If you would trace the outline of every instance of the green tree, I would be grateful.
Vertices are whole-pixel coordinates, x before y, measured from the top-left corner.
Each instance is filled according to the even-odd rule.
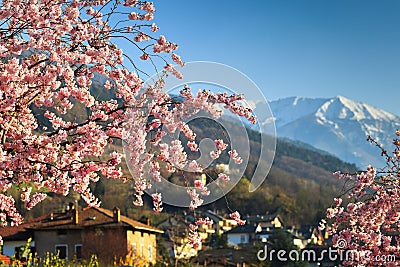
[[[227,242],[227,235],[225,234],[221,235],[213,234],[211,237],[211,246],[217,248],[226,248],[228,247]]]
[[[283,229],[278,229],[270,236],[268,244],[268,260],[271,259],[273,260],[269,262],[268,266],[277,267],[285,266],[292,267],[299,267],[306,266],[305,262],[301,261],[301,254],[297,247],[293,244],[293,239],[290,233],[287,232]],[[284,255],[282,252],[281,258],[288,259],[286,260],[280,260],[278,257],[278,251],[285,251]],[[297,260],[290,260],[295,259]]]

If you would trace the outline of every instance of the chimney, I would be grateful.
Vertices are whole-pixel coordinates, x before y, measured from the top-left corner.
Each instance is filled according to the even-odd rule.
[[[150,226],[151,224],[150,218],[148,216],[146,219],[146,225]]]
[[[73,221],[75,225],[78,225],[79,223],[79,216],[78,211],[77,209],[73,209]]]
[[[120,213],[120,209],[116,207],[114,207],[113,212],[113,218],[114,222],[119,223],[121,219],[120,216],[121,216]]]

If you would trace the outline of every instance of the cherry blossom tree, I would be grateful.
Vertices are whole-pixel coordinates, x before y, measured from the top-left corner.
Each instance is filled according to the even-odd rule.
[[[399,185],[400,175],[400,131],[396,130],[396,137],[393,142],[394,148],[393,154],[386,150],[376,141],[369,137],[368,140],[379,148],[386,159],[387,164],[385,168],[378,170],[368,165],[367,171],[355,174],[335,173],[336,178],[345,180],[347,185],[352,185],[347,187],[347,191],[340,197],[334,199],[335,205],[327,210],[327,219],[332,221],[330,232],[333,236],[333,245],[341,251],[343,260],[345,265],[358,266],[400,266],[400,189]]]
[[[22,218],[14,204],[15,200],[8,193],[12,187],[21,190],[20,198],[29,210],[45,198],[48,192],[65,195],[74,190],[90,205],[95,206],[101,204],[90,190],[90,184],[103,177],[135,183],[136,197],[134,204],[141,205],[144,190],[161,179],[159,170],[164,167],[169,173],[186,165],[200,173],[204,170],[194,161],[189,161],[183,147],[197,150],[196,135],[182,119],[200,111],[208,112],[217,118],[221,115],[221,106],[255,123],[251,109],[241,106],[242,95],[218,94],[203,90],[193,94],[188,86],[182,87],[180,101],[173,98],[162,90],[163,76],[152,85],[144,86],[146,76],[141,67],[145,64],[164,69],[166,75],[182,76],[174,64],[184,66],[183,62],[175,52],[178,45],[157,34],[158,26],[152,22],[155,10],[154,3],[130,0],[2,0],[0,8],[0,217],[2,225],[21,223]],[[121,169],[121,153],[113,150],[111,145],[121,140],[126,143],[130,164],[135,166],[134,177],[125,177]],[[191,208],[195,209],[202,203],[200,194],[207,193],[206,186],[199,181],[187,191],[193,199]],[[190,141],[184,145],[178,139],[166,144],[161,137],[176,131],[182,132]],[[215,159],[227,146],[220,140],[216,140],[217,150],[212,153]],[[155,211],[162,211],[161,195],[154,194]],[[233,149],[229,154],[240,164],[241,158]],[[233,217],[243,224],[238,213],[233,213]],[[126,48],[124,52],[118,45],[123,42]],[[152,179],[145,178],[147,172]]]

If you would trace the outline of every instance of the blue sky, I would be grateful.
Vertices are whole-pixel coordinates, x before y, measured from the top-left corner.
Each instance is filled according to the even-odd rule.
[[[200,1],[182,0],[155,1],[156,11],[155,21],[161,28],[159,33],[166,35],[169,40],[176,42],[180,45],[178,52],[185,61],[213,61],[229,65],[248,75],[262,90],[268,100],[273,100],[290,96],[329,97],[340,95],[378,107],[400,116],[400,0],[294,0],[254,1],[204,0]]]

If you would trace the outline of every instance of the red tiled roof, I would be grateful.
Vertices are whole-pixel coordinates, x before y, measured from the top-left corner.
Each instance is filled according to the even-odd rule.
[[[29,221],[23,223],[17,226],[14,226],[0,227],[0,237],[1,235],[4,240],[27,240],[31,235],[27,229],[36,223],[46,218],[46,216],[42,216],[33,219]]]
[[[163,231],[154,227],[144,224],[129,218],[122,215],[120,217],[120,222],[115,222],[114,220],[113,211],[101,208],[89,207],[78,212],[78,224],[75,224],[73,220],[73,210],[68,212],[63,213],[53,214],[52,217],[48,215],[48,216],[40,221],[33,224],[28,228],[35,229],[49,230],[52,229],[80,229],[93,226],[112,227],[116,227],[120,226],[127,227],[131,227],[135,229],[159,233],[163,233]]]
[[[11,262],[9,257],[5,255],[0,254],[0,263],[3,264],[10,264]]]
[[[154,232],[163,233],[163,231],[155,227],[148,225],[142,223],[135,220],[129,218],[125,216],[121,215],[120,218],[121,218],[121,222],[125,223],[131,226],[136,229],[141,230],[153,231]],[[113,212],[109,210],[101,208],[93,208],[91,209],[95,209],[105,214],[113,219]]]

